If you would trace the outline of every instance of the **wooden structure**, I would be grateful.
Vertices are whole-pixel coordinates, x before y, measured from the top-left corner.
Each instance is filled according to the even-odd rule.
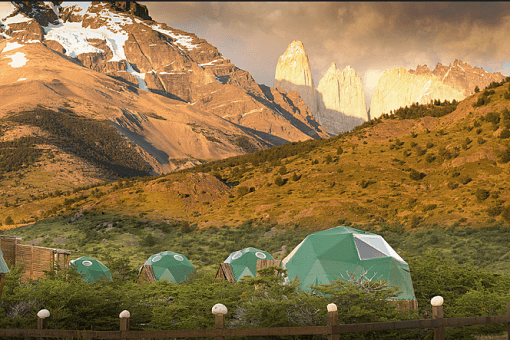
[[[232,269],[229,263],[221,263],[219,268],[216,274],[214,281],[218,281],[220,279],[225,279],[231,282],[232,283],[236,283]]]
[[[215,276],[214,282],[220,279],[225,279],[235,284],[235,279],[234,274],[231,267],[229,263],[221,263]],[[257,270],[271,266],[276,266],[281,267],[281,260],[257,260],[257,264],[256,269]],[[256,275],[258,276],[258,272]],[[274,273],[277,274],[277,272]]]
[[[418,309],[418,304],[417,300],[405,300],[391,299],[388,301],[390,301],[396,304],[399,309],[406,311],[414,309],[414,310]]]
[[[138,284],[142,284],[145,281],[152,283],[156,281],[156,279],[151,265],[143,265],[141,271],[138,276],[137,281]]]
[[[61,269],[65,269],[69,268],[69,260],[71,251],[67,250],[42,247],[26,245],[22,245],[22,239],[19,237],[2,235],[0,238],[0,248],[3,252],[5,260],[10,269],[14,265],[22,265],[23,269],[22,280],[32,279],[36,279],[44,276],[44,272],[54,269],[57,265]]]
[[[260,269],[265,268],[270,266],[274,266],[281,267],[281,260],[259,260],[261,259],[257,260],[257,265],[256,269],[257,271]],[[275,275],[279,274],[277,273],[279,272],[275,271]],[[255,276],[259,276],[258,272]]]

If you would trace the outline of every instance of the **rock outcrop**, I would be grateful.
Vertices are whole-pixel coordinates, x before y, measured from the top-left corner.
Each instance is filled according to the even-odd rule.
[[[316,116],[319,122],[326,130],[330,134],[336,135],[342,132],[350,130],[368,120],[368,117],[363,87],[361,79],[350,66],[346,66],[343,71],[337,68],[334,62],[330,67],[319,83],[317,90],[317,111]]]
[[[319,83],[318,89],[314,85],[309,60],[302,43],[294,40],[288,47],[284,54],[279,58],[275,73],[274,88],[279,88],[288,92],[297,91],[319,123],[329,134],[334,135],[350,130],[368,120],[364,93],[361,78],[357,76],[352,68],[348,66],[341,72],[334,62]]]
[[[499,72],[493,73],[487,72],[481,68],[471,66],[463,61],[455,60],[453,65],[445,66],[440,63],[438,63],[432,72],[426,65],[417,67],[417,69],[408,71],[403,68],[393,68],[384,72],[379,81],[370,106],[370,118],[376,118],[383,114],[402,107],[411,105],[413,103],[426,104],[433,100],[461,100],[474,93],[474,90],[477,85],[481,90],[494,81],[500,82],[505,77]]]
[[[313,81],[311,69],[308,57],[305,51],[302,42],[293,40],[283,55],[279,57],[277,67],[276,66],[275,79],[273,85],[274,89],[278,87],[288,92],[291,91],[297,91],[303,100],[315,115],[317,106],[316,101],[315,85]]]

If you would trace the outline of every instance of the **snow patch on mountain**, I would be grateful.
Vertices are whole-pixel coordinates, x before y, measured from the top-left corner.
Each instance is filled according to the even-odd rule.
[[[126,60],[127,64],[127,72],[129,73],[138,79],[138,86],[141,90],[145,90],[146,91],[151,92],[148,88],[146,83],[145,80],[145,73],[140,73],[135,71],[132,67],[130,63]]]
[[[0,53],[2,53],[10,51],[16,49],[20,47],[25,46],[24,44],[21,44],[17,42],[7,42],[6,46],[4,48]]]
[[[86,28],[81,27],[81,23],[66,22],[58,25],[49,25],[44,27],[46,40],[54,40],[60,43],[66,50],[66,55],[74,58],[83,53],[103,53],[104,51],[93,46],[88,41],[88,39],[98,39],[105,40],[108,47],[112,50],[113,56],[109,61],[116,61],[125,60],[124,44],[128,37],[128,33],[115,33],[104,27],[96,29]]]
[[[171,37],[175,39],[175,43],[189,50],[193,49],[198,48],[198,45],[192,44],[193,37],[189,36],[176,34],[169,30],[162,29],[160,24],[157,25],[147,26],[150,27],[154,30]]]
[[[59,7],[62,8],[76,6],[74,7],[78,8],[82,10],[74,12],[79,15],[84,16],[91,5],[92,1],[63,1]],[[57,16],[59,16],[60,15],[56,12]]]
[[[25,54],[20,52],[16,52],[15,54],[8,56],[3,57],[6,58],[10,58],[13,60],[7,64],[11,65],[11,67],[16,68],[18,68],[24,66],[28,60],[27,58],[26,60]]]
[[[35,20],[34,19],[27,17],[20,13],[18,13],[18,14],[12,17],[4,18],[2,21],[2,23],[4,27],[4,29],[8,29],[9,28],[9,24],[20,23],[25,22],[29,22],[33,20]]]

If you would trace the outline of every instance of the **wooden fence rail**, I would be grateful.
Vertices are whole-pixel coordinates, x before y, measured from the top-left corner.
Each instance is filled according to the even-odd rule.
[[[506,315],[453,318],[442,318],[369,323],[339,325],[336,307],[330,311],[328,306],[328,326],[292,327],[258,328],[240,329],[223,329],[226,307],[220,314],[216,313],[216,329],[188,330],[131,331],[129,329],[129,312],[125,311],[120,315],[121,319],[119,331],[58,330],[43,329],[45,320],[39,318],[37,323],[38,329],[0,329],[0,337],[65,338],[108,339],[149,339],[176,338],[196,338],[213,337],[218,340],[228,337],[275,336],[304,335],[328,335],[328,339],[338,339],[339,334],[346,333],[408,329],[434,329],[434,340],[444,340],[444,327],[453,327],[507,323],[508,339],[510,340],[510,302],[508,302]],[[442,306],[433,306],[433,311],[438,308],[442,317]]]

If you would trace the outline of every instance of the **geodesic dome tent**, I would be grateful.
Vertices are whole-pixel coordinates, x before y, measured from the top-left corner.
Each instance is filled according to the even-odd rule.
[[[69,262],[70,267],[74,267],[78,272],[78,273],[82,274],[82,279],[87,282],[92,283],[97,280],[106,279],[112,281],[112,276],[110,270],[99,261],[95,259],[84,256],[76,259]]]
[[[268,262],[267,265],[272,265],[279,261],[275,261],[269,252],[250,247],[238,251],[232,252],[220,266],[216,275],[216,278],[225,278],[232,282],[238,282],[245,276],[250,276],[255,277],[256,275],[257,265],[259,260],[272,260],[276,262]]]
[[[379,235],[343,226],[333,228],[308,235],[282,262],[282,267],[287,269],[288,278],[292,281],[296,276],[301,282],[303,289],[310,289],[310,286],[318,284],[329,284],[332,280],[346,279],[348,274],[353,273],[358,279],[366,270],[368,278],[387,280],[388,284],[397,286],[402,292],[396,299],[416,301],[408,264],[403,260],[383,238]]]
[[[165,279],[172,283],[181,283],[196,269],[184,255],[169,251],[165,251],[150,256],[148,260],[142,266],[139,271],[137,282],[141,283],[143,278],[151,283],[155,281],[165,280]]]

